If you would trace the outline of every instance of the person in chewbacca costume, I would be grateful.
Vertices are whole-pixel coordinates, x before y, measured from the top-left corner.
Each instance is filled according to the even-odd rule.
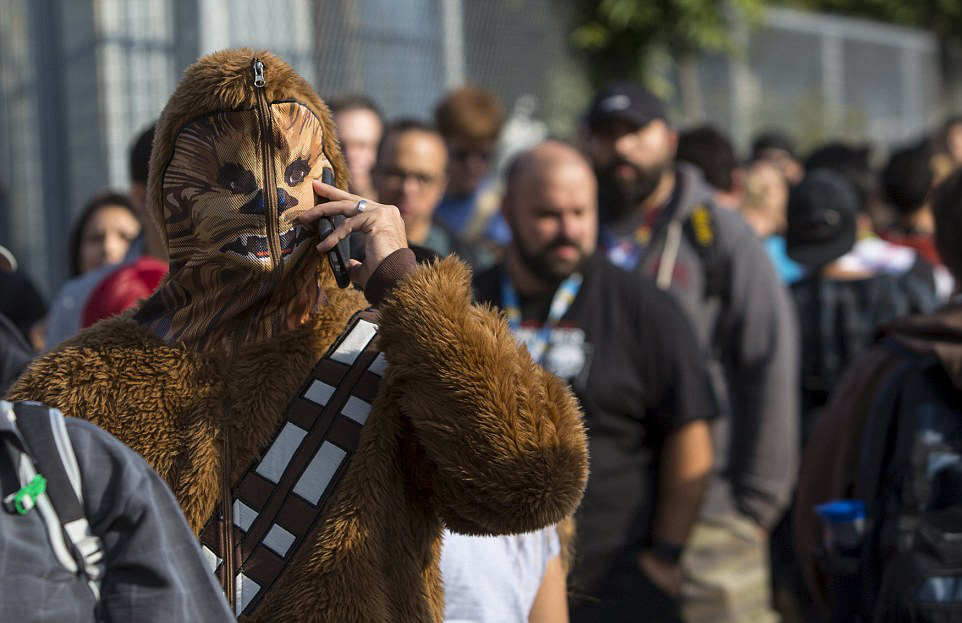
[[[346,193],[346,169],[328,108],[300,76],[270,52],[239,49],[212,53],[189,67],[158,122],[150,165],[149,206],[169,248],[170,272],[153,295],[136,308],[96,324],[33,363],[8,394],[11,400],[38,400],[99,425],[136,450],[169,483],[239,616],[247,621],[436,622],[443,618],[443,595],[438,563],[441,528],[477,535],[531,531],[566,519],[578,506],[587,477],[586,439],[577,403],[565,384],[533,363],[494,310],[471,305],[470,270],[456,257],[416,266],[397,210]],[[351,262],[350,275],[364,290],[337,288],[324,253],[354,230],[365,233],[365,263]],[[319,243],[318,219],[343,214],[345,222]],[[333,172],[334,186],[320,183],[325,167]],[[307,442],[327,434],[319,448]]]

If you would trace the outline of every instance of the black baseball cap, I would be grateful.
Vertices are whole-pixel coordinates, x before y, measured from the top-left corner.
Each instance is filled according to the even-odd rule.
[[[597,93],[584,118],[591,129],[606,121],[613,120],[624,121],[641,127],[656,119],[667,120],[667,112],[665,104],[661,99],[637,82],[626,80],[620,80],[608,84]]]
[[[850,183],[838,173],[827,169],[817,169],[810,172],[797,187],[793,188],[790,194],[787,217],[786,250],[789,257],[808,268],[819,268],[842,256],[854,247],[857,233],[858,196]]]

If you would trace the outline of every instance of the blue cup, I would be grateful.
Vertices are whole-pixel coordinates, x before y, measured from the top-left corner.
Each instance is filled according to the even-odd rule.
[[[865,506],[864,501],[856,499],[838,499],[816,506],[815,510],[821,520],[823,528],[823,544],[827,552],[850,553],[858,550],[862,542],[865,520]]]

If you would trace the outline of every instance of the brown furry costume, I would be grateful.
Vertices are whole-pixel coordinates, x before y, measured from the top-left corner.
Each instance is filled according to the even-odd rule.
[[[535,365],[495,313],[471,305],[469,271],[459,260],[451,259],[418,268],[397,283],[380,304],[379,347],[390,362],[353,460],[312,535],[249,619],[261,621],[441,621],[443,598],[437,562],[442,525],[471,534],[498,534],[532,530],[558,521],[575,510],[587,477],[586,441],[576,402],[564,384]],[[263,296],[247,302],[258,314],[242,314],[227,334],[233,343],[192,333],[189,343],[170,337],[170,323],[158,321],[171,297],[154,296],[137,312],[101,322],[35,362],[10,392],[10,398],[40,400],[100,425],[142,454],[172,487],[193,529],[198,532],[220,501],[226,467],[235,483],[268,444],[292,395],[353,314],[367,305],[359,291],[338,289],[313,247],[315,237],[292,267],[284,266],[284,278]],[[182,128],[192,120],[226,111],[251,110],[253,94],[235,76],[248,76],[253,57],[262,59],[268,72],[267,94],[272,102],[293,99],[310,109],[321,122],[324,152],[341,188],[345,187],[345,170],[327,108],[299,76],[270,53],[235,50],[210,55],[189,69],[158,123],[151,164],[148,201],[170,242],[177,231],[163,180]],[[275,297],[285,280],[302,279],[296,290],[309,293],[320,278],[315,306],[286,305]],[[176,286],[179,265],[172,255],[172,272],[161,288]],[[272,258],[266,274],[276,277],[283,262]]]

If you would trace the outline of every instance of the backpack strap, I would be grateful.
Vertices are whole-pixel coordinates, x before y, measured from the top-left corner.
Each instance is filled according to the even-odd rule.
[[[856,478],[856,497],[865,501],[867,517],[875,517],[874,509],[883,477],[883,470],[894,449],[897,424],[895,420],[898,412],[898,390],[904,378],[916,362],[887,342],[891,340],[882,340],[883,345],[898,353],[901,359],[888,374],[872,402],[862,436]]]
[[[862,436],[856,480],[856,497],[865,500],[867,517],[873,517],[872,510],[885,477],[885,468],[896,455],[899,424],[897,420],[900,404],[900,390],[907,375],[913,371],[923,371],[940,365],[938,358],[933,355],[924,356],[913,353],[897,341],[889,337],[885,337],[880,340],[879,344],[898,356],[898,362],[888,374],[872,402]]]
[[[35,402],[3,403],[3,412],[15,426],[22,449],[9,442],[7,446],[11,453],[23,490],[4,500],[6,509],[24,514],[35,505],[45,524],[54,553],[60,564],[73,573],[82,575],[99,602],[99,587],[103,572],[103,548],[101,540],[93,534],[83,507],[80,472],[62,413],[58,410]],[[29,488],[29,503],[16,497]],[[45,486],[37,486],[44,481]]]
[[[700,261],[705,279],[704,294],[704,299],[719,298],[724,302],[729,296],[725,262],[718,245],[717,227],[712,208],[708,202],[703,202],[695,206],[684,220],[683,231],[686,237],[691,243]]]

